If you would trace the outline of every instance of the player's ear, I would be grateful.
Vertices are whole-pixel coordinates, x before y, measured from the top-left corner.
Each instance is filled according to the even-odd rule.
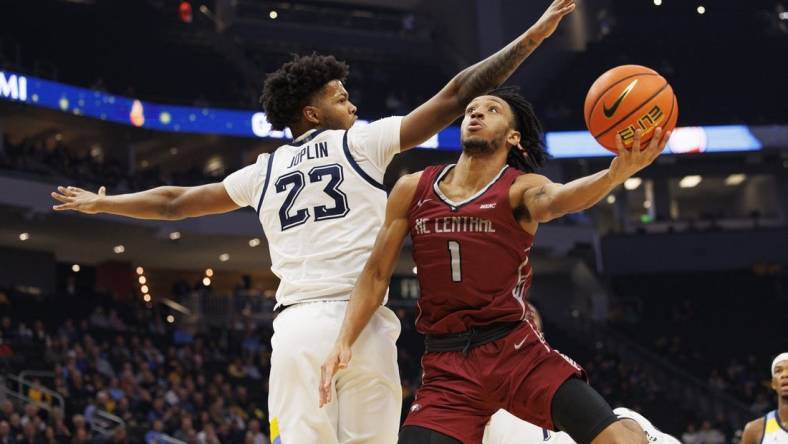
[[[320,111],[318,107],[308,105],[303,108],[302,113],[304,118],[306,122],[316,125],[320,125]]]
[[[516,146],[520,143],[521,139],[521,135],[519,131],[513,130],[509,130],[506,141],[509,147],[510,146]]]

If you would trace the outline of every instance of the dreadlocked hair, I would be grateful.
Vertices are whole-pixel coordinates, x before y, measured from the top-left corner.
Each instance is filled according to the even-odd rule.
[[[266,77],[260,100],[269,122],[274,130],[282,130],[295,123],[300,119],[302,108],[306,106],[310,98],[332,80],[339,80],[344,82],[350,70],[347,64],[338,60],[333,56],[325,56],[314,54],[303,56],[294,55],[293,59]]]
[[[519,92],[519,87],[513,86],[507,86],[494,89],[489,94],[505,101],[510,107],[513,113],[514,127],[521,135],[520,145],[524,148],[525,152],[521,151],[517,146],[511,146],[507,156],[507,165],[527,173],[535,172],[543,166],[548,157],[543,138],[543,128],[534,111],[532,106]]]

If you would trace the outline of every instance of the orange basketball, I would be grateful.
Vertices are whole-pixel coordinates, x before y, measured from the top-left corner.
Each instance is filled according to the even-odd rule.
[[[615,135],[620,133],[625,147],[631,148],[636,129],[642,129],[642,147],[650,141],[656,128],[660,125],[666,132],[676,127],[678,115],[678,104],[673,90],[665,78],[652,69],[637,65],[622,65],[606,72],[593,83],[585,99],[584,114],[587,127],[596,140],[604,147],[616,153]]]

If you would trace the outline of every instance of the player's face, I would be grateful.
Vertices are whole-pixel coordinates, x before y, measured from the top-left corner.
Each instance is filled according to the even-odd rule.
[[[777,363],[772,380],[772,387],[777,393],[781,398],[788,398],[788,360]]]
[[[333,80],[324,87],[317,101],[316,106],[319,110],[320,127],[327,129],[348,129],[353,126],[358,117],[356,115],[357,107],[350,102],[348,93],[340,80]]]
[[[508,104],[503,100],[494,96],[480,96],[471,101],[466,108],[464,117],[461,126],[461,143],[464,151],[479,153],[491,152],[506,146],[506,142],[512,143],[515,138],[519,143],[519,134],[512,129],[513,114]]]

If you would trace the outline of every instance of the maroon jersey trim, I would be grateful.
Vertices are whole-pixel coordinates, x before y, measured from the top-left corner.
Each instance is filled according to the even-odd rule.
[[[439,173],[433,182],[433,190],[438,198],[454,210],[456,210],[466,205],[471,203],[483,195],[502,178],[509,167],[508,165],[504,165],[497,175],[487,184],[475,194],[460,202],[455,202],[453,201],[443,194],[439,187],[439,184],[444,177],[457,164],[450,164],[445,166],[443,170]]]

